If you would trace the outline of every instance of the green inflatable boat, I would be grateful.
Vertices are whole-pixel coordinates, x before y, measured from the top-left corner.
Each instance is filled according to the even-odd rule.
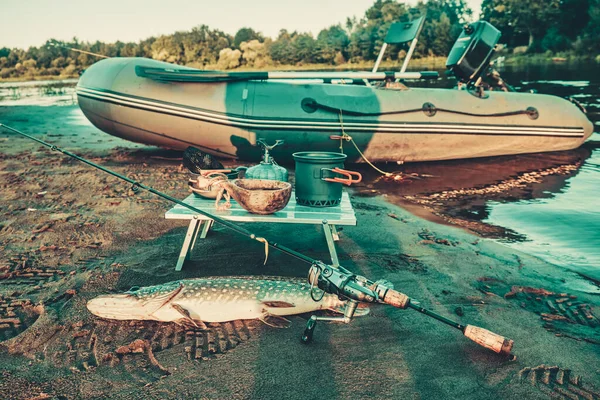
[[[92,65],[82,76],[77,87],[79,105],[87,118],[102,131],[133,141],[174,149],[183,149],[194,146],[221,157],[255,160],[260,159],[259,138],[269,143],[282,138],[285,144],[276,148],[273,155],[278,159],[291,158],[291,153],[308,150],[339,151],[340,137],[351,138],[367,159],[374,162],[402,162],[455,159],[565,150],[579,147],[594,131],[582,108],[570,100],[548,95],[511,92],[509,86],[489,72],[490,59],[499,36],[495,37],[495,28],[482,21],[466,27],[449,56],[447,65],[460,82],[458,89],[410,88],[397,80],[435,77],[436,73],[401,72],[397,73],[375,72],[298,73],[282,72],[232,72],[204,71],[143,58],[110,58]],[[350,161],[361,161],[361,155],[351,143],[341,141]],[[495,84],[489,84],[489,76],[495,77]]]

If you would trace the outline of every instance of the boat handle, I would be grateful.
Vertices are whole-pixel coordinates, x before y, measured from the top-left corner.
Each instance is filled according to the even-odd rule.
[[[349,171],[337,167],[332,169],[324,168],[321,169],[321,179],[325,181],[345,184],[349,186],[354,183],[358,183],[362,181],[362,176],[359,172]],[[322,178],[322,171],[328,171],[343,175],[346,177],[344,178],[337,177],[329,178]],[[357,177],[354,181],[353,176]]]

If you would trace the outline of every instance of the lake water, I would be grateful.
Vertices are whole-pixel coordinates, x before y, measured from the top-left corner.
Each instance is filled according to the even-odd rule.
[[[600,133],[600,63],[571,63],[507,66],[500,70],[503,78],[520,91],[535,90],[540,93],[574,98],[587,108],[588,116],[595,126],[595,132],[582,148],[572,152],[563,152],[564,162],[584,161],[573,173],[562,176],[545,178],[540,184],[533,185],[501,200],[486,200],[479,204],[463,204],[464,209],[469,211],[470,218],[500,227],[509,233],[499,241],[555,264],[580,272],[600,282]],[[499,158],[490,168],[511,169],[513,160],[537,163],[543,168],[545,162],[550,163],[555,155],[539,154],[534,161],[526,157]],[[433,85],[450,87],[454,82],[443,79]],[[453,165],[458,171],[470,161]],[[509,171],[502,179],[512,176]]]
[[[498,240],[507,245],[537,256],[555,264],[574,270],[600,281],[600,135],[595,133],[582,148],[569,152],[535,155],[530,155],[407,165],[404,171],[438,176],[438,182],[434,179],[397,189],[389,185],[374,185],[384,193],[402,192],[427,193],[441,190],[482,187],[517,176],[522,171],[538,170],[562,164],[577,165],[575,169],[565,174],[545,177],[538,182],[507,192],[504,196],[485,196],[473,197],[453,205],[455,215],[501,228],[504,233]],[[519,90],[536,90],[541,93],[575,98],[587,108],[591,119],[600,132],[600,67],[597,63],[581,64],[563,64],[508,66],[501,70],[503,78]],[[0,83],[0,106],[57,105],[73,105],[76,101],[74,90],[75,80],[58,82]],[[455,81],[443,78],[437,81],[424,83],[423,86],[452,87]]]
[[[545,197],[502,202],[488,202],[489,215],[484,222],[509,228],[525,236],[524,240],[508,242],[510,245],[554,263],[579,271],[600,281],[600,133],[600,83],[599,64],[593,63],[589,65],[555,65],[514,69],[503,73],[508,81],[521,82],[522,89],[534,89],[539,92],[575,98],[587,108],[590,120],[595,123],[595,132],[585,145],[592,151],[575,174],[567,179],[562,187]]]
[[[75,86],[78,80],[76,79],[67,79],[69,80],[54,81],[48,80],[24,82],[0,82],[0,106],[12,106],[16,105],[21,106],[33,105],[37,106],[42,105],[71,105],[76,104]]]

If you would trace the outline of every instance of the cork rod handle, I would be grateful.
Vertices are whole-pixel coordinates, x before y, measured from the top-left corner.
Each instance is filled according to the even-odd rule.
[[[478,344],[499,354],[510,356],[510,354],[514,341],[501,336],[483,328],[470,325],[467,325],[464,330],[464,336]]]

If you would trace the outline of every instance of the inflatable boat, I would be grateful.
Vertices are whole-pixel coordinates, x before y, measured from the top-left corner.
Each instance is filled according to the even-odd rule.
[[[76,89],[80,107],[87,118],[102,131],[131,141],[175,149],[184,149],[192,145],[219,157],[255,160],[260,158],[259,139],[269,142],[286,141],[273,152],[276,159],[291,158],[292,153],[305,150],[339,151],[341,145],[351,161],[399,162],[441,160],[567,150],[580,146],[593,132],[593,126],[576,102],[550,95],[514,92],[496,76],[489,72],[490,59],[499,36],[491,25],[481,21],[465,28],[448,57],[447,66],[460,83],[456,89],[410,88],[405,85],[410,79],[434,78],[437,73],[425,72],[376,72],[232,72],[206,71],[140,58],[112,58],[97,62],[82,74]],[[495,84],[489,84],[489,76],[495,77]]]

